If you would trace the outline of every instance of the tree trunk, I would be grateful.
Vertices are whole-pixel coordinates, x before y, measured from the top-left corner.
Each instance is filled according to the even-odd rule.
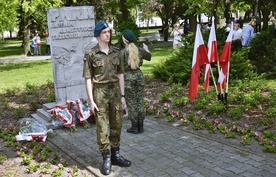
[[[168,18],[165,18],[164,21],[164,26],[163,24],[164,28],[163,33],[164,37],[164,41],[168,41],[169,34],[168,30],[169,32],[169,26],[170,28],[169,23],[169,22]]]
[[[262,18],[263,27],[262,25],[262,30],[267,30],[268,28],[269,15],[270,13],[267,9],[263,9],[265,10],[262,10],[263,20]]]
[[[215,1],[213,7],[213,13],[214,19],[215,29],[217,29],[217,24],[219,24],[219,18],[217,14],[218,5],[218,1]]]
[[[126,0],[120,0],[120,10],[122,14],[121,15],[121,20],[128,20],[130,16],[129,13],[128,9],[126,5]]]
[[[195,33],[196,32],[197,20],[197,16],[189,16],[189,29],[190,31]]]
[[[224,25],[227,25],[230,21],[230,6],[231,6],[230,2],[228,3],[229,2],[225,2],[225,6],[224,15],[226,19],[226,24]]]
[[[30,52],[30,31],[29,26],[30,16],[26,15],[24,15],[24,25],[23,29],[24,27],[23,34],[23,38],[24,52],[23,50],[24,54],[24,55],[28,55]]]

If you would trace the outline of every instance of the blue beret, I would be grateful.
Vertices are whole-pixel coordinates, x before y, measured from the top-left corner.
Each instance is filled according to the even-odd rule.
[[[131,43],[132,42],[136,42],[136,38],[134,34],[131,30],[127,29],[123,31],[123,37],[128,41]]]
[[[108,27],[110,26],[105,22],[106,21],[100,20],[96,25],[94,31],[94,37],[98,37],[103,29],[107,28]]]

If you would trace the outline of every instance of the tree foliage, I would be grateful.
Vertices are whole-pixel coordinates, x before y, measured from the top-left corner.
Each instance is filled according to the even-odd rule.
[[[275,78],[276,76],[276,65],[275,67],[276,59],[276,52],[275,48],[276,44],[276,31],[274,27],[274,25],[271,25],[268,31],[264,31],[259,34],[251,41],[250,46],[249,54],[249,58],[253,64],[257,67],[258,74],[266,74],[267,77],[271,78]]]
[[[21,33],[20,37],[23,41],[24,46],[29,46],[27,42],[30,28],[36,31],[44,32],[47,29],[46,14],[47,9],[52,7],[67,6],[73,6],[92,5],[95,7],[96,21],[101,20],[113,21],[114,27],[117,28],[123,22],[128,21],[135,22],[137,17],[137,7],[141,7],[143,10],[143,18],[145,19],[150,18],[153,14],[159,16],[162,20],[163,25],[162,29],[164,37],[164,41],[168,41],[168,33],[169,29],[174,23],[178,22],[178,19],[189,18],[190,24],[190,31],[195,32],[196,24],[201,22],[199,14],[203,13],[210,17],[214,17],[217,25],[219,16],[224,16],[228,22],[231,13],[235,13],[239,10],[242,11],[251,10],[255,13],[255,8],[262,12],[263,18],[263,27],[265,31],[267,29],[270,12],[275,12],[276,8],[276,0],[115,0],[111,1],[107,0],[43,0],[45,1],[37,0],[0,0],[0,12],[1,16],[0,23],[0,34],[5,30],[10,30],[16,27],[17,22]]]
[[[29,42],[30,36],[30,32],[31,28],[34,28],[35,32],[38,29],[43,30],[47,28],[46,16],[46,12],[48,8],[57,7],[59,7],[61,3],[61,0],[47,0],[43,1],[37,0],[21,0],[21,2],[19,2],[19,8],[20,14],[19,19],[20,29],[22,36],[21,38],[23,42],[22,41],[24,48],[24,54],[26,55],[31,52],[30,51]],[[40,33],[44,32],[45,31],[41,31]]]
[[[19,4],[19,0],[0,0],[0,36],[4,33],[5,30],[9,30],[10,31],[17,27],[17,14],[16,10],[18,9]]]

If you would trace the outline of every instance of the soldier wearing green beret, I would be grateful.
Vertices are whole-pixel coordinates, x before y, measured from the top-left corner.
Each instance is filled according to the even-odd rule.
[[[128,119],[131,120],[131,128],[127,129],[127,132],[135,134],[142,133],[144,132],[144,121],[146,114],[144,103],[144,92],[145,80],[142,72],[140,69],[143,63],[143,59],[150,61],[151,59],[151,54],[148,49],[147,45],[143,44],[143,48],[139,47],[139,48],[133,43],[136,42],[136,38],[132,31],[127,29],[123,31],[122,38],[125,45],[125,48],[121,51],[123,59],[125,71],[125,91],[126,99],[128,114]]]
[[[119,151],[121,136],[122,123],[123,109],[126,105],[124,94],[124,69],[119,49],[109,45],[111,33],[111,31],[108,25],[105,21],[99,21],[96,25],[94,31],[94,36],[97,37],[98,43],[97,45],[85,53],[83,76],[85,79],[86,90],[91,110],[95,116],[97,131],[97,142],[99,146],[99,150],[103,157],[103,162],[101,172],[105,175],[109,175],[111,172],[111,165],[118,165],[124,167],[129,167],[132,163],[125,159],[120,155]]]

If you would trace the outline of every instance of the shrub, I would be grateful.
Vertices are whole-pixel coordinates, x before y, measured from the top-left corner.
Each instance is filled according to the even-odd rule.
[[[174,83],[180,83],[184,85],[187,84],[190,78],[191,67],[192,51],[193,50],[191,46],[186,46],[177,52],[172,56],[164,62],[161,63],[153,67],[153,73],[154,77],[158,78],[163,81],[165,82]]]
[[[193,55],[194,45],[194,39],[195,35],[191,34],[186,37],[184,42],[186,46],[181,48],[177,51],[169,58],[165,61],[153,67],[153,75],[157,78],[169,83],[180,83],[185,85],[189,82],[190,78],[191,67]],[[247,79],[253,78],[257,76],[255,73],[255,69],[250,63],[247,57],[248,55],[248,49],[244,48],[239,48],[236,47],[236,49],[232,49],[230,69],[230,79],[237,79],[244,80],[244,78],[249,78]],[[217,30],[218,49],[221,51],[225,43],[225,31],[220,29]],[[218,78],[218,71],[216,63],[212,63],[212,70],[214,74],[215,78]],[[202,34],[205,40],[208,39],[209,34],[207,32]],[[204,43],[207,44],[207,42]],[[203,79],[203,77],[200,78]]]
[[[230,65],[229,78],[230,79],[232,79],[228,82],[231,83],[231,80],[235,80],[237,79],[241,80],[245,80],[245,78],[249,79],[256,78],[257,76],[256,72],[256,68],[252,65],[251,66],[250,60],[247,59],[248,51],[246,48],[243,48],[238,51],[236,51],[232,52],[231,57]]]
[[[273,26],[269,26],[269,27],[268,31],[263,31],[259,34],[257,34],[255,38],[251,41],[250,45],[250,49],[248,55],[248,57],[252,63],[252,64],[256,66],[258,74],[267,73],[265,74],[266,78],[273,78],[273,80],[276,76],[276,66],[272,63],[276,63],[276,52],[275,48],[276,44],[276,31]]]

